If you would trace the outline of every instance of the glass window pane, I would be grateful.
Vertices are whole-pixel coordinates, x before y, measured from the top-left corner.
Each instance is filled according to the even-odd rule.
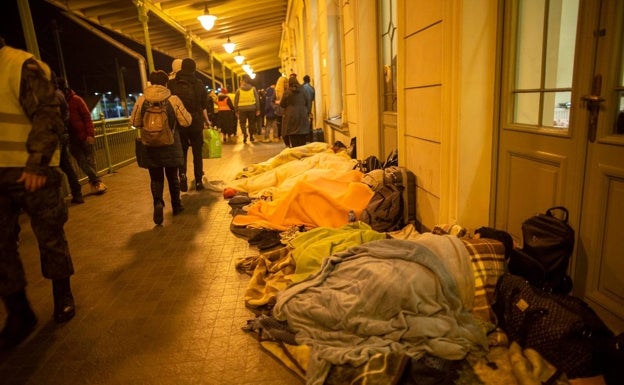
[[[516,61],[516,89],[531,89],[540,88],[541,83],[542,63],[542,52],[545,0],[522,0],[518,2],[518,27],[516,39],[517,44]]]
[[[572,82],[573,66],[575,50],[575,42],[578,12],[578,0],[551,0],[550,4],[548,26],[547,45],[545,65],[545,88],[571,88]]]
[[[514,123],[532,125],[536,126],[538,125],[540,93],[534,92],[536,93],[527,93],[515,94],[514,107]]]
[[[617,100],[617,106],[618,106],[615,119],[615,124],[612,125],[615,134],[620,135],[624,135],[624,49],[620,48],[620,58],[617,63],[618,69],[616,66],[616,71],[618,82],[617,89],[616,87],[615,92]],[[619,32],[620,36],[619,40],[620,42],[624,41],[624,29],[620,23],[620,30]]]
[[[397,65],[398,37],[396,30],[397,21],[396,8],[396,0],[385,0],[381,2],[381,52],[383,76],[383,93],[382,98],[384,111],[397,111],[397,84],[396,79],[397,71],[396,67]]]
[[[619,95],[619,112],[618,112],[616,117],[614,126],[615,134],[622,135],[624,135],[624,92],[620,92]]]
[[[569,119],[571,104],[571,92],[553,92],[544,94],[544,100],[542,122],[542,126],[566,129],[569,127]]]

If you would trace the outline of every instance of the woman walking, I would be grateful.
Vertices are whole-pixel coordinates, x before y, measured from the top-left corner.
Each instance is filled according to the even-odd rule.
[[[280,106],[284,108],[284,113],[282,123],[282,136],[287,147],[298,147],[306,144],[307,138],[310,132],[310,128],[308,116],[308,97],[295,77],[288,78],[288,88],[280,101]]]
[[[191,114],[187,111],[179,98],[171,93],[167,86],[168,76],[166,72],[159,70],[151,73],[149,77],[150,85],[145,88],[144,95],[139,97],[132,112],[131,124],[136,127],[143,127],[143,117],[147,109],[146,107],[155,103],[164,103],[167,109],[168,123],[174,134],[174,144],[160,147],[148,147],[137,141],[137,160],[139,167],[148,169],[150,176],[150,182],[154,205],[153,221],[157,225],[161,225],[163,221],[163,214],[164,202],[163,195],[165,174],[167,178],[171,200],[172,210],[174,216],[182,212],[183,208],[180,197],[180,181],[178,175],[178,170],[183,164],[183,154],[177,125],[190,126],[192,119]]]

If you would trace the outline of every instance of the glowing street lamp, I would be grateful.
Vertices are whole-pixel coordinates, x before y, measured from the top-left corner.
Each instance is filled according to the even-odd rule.
[[[223,44],[223,46],[225,50],[228,54],[230,54],[234,51],[236,44],[232,42],[231,41],[229,35],[227,41],[227,42]]]
[[[234,58],[235,62],[240,65],[241,64],[244,62],[245,56],[241,55],[240,50],[236,56],[234,56]]]
[[[209,14],[207,3],[205,3],[204,14],[197,17],[204,29],[208,31],[212,29],[214,26],[215,22],[217,18],[216,16]]]

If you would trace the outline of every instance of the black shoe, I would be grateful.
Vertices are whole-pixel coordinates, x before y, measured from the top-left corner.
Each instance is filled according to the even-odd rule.
[[[52,282],[53,286],[54,308],[54,321],[57,323],[63,323],[72,319],[75,315],[75,308],[74,299],[71,290],[69,277],[64,279],[54,279]]]
[[[162,202],[158,202],[154,204],[154,207],[153,220],[156,225],[161,225],[163,222],[163,210],[164,206]]]
[[[243,143],[246,144],[247,142],[247,135],[244,135],[244,138]]]
[[[250,136],[250,141],[252,142],[256,141],[255,140],[253,136]]]
[[[183,211],[184,211],[184,207],[181,205],[175,205],[172,210],[173,216],[175,216],[179,214]]]
[[[197,182],[196,185],[196,191],[200,191],[204,190],[205,187],[204,186],[202,182]]]
[[[180,178],[179,176],[180,182],[180,191],[182,192],[186,192],[188,191],[188,187],[186,174],[180,174]]]
[[[3,298],[7,309],[8,314],[4,328],[0,332],[0,349],[4,350],[12,348],[18,345],[28,337],[34,330],[37,323],[37,319],[29,304],[24,291],[19,292]]]
[[[85,203],[84,202],[84,197],[83,199],[82,195],[74,195],[72,198],[72,203],[79,204]]]

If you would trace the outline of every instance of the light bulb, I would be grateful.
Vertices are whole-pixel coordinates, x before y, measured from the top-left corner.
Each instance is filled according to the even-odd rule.
[[[245,56],[241,55],[240,50],[236,56],[234,56],[234,58],[235,62],[240,65],[241,64],[242,64],[245,58]]]
[[[228,54],[230,54],[234,51],[236,44],[232,42],[231,41],[229,37],[228,36],[227,42],[223,44],[223,46],[225,50]]]
[[[204,13],[204,14],[197,17],[197,18],[200,22],[205,30],[211,30],[214,26],[217,17],[213,15],[210,15],[208,9],[207,4],[205,4]]]

